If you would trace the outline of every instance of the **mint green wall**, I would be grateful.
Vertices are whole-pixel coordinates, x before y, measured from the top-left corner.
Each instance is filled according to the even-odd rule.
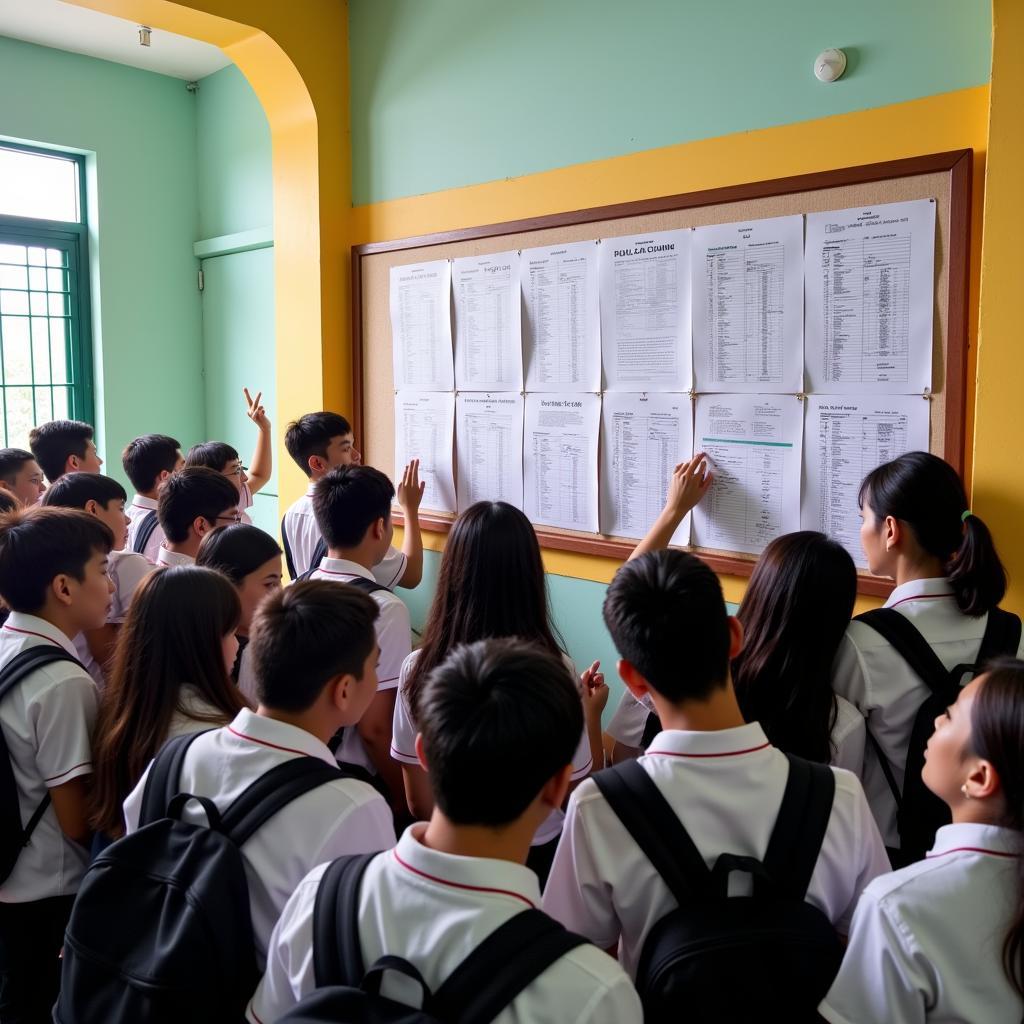
[[[201,378],[200,299],[196,283],[198,263],[192,254],[197,222],[195,101],[180,80],[74,54],[0,37],[0,136],[89,153],[91,253],[95,269],[93,295],[99,444],[111,474],[121,477],[119,451],[130,438],[142,432],[167,432],[189,445],[204,433],[204,405]]]
[[[504,178],[687,141],[874,107],[985,83],[990,75],[991,0],[683,0],[630,0],[349,0],[354,204],[362,204]],[[845,48],[852,59],[845,78],[828,86],[816,81],[810,68],[817,53],[829,46]]]

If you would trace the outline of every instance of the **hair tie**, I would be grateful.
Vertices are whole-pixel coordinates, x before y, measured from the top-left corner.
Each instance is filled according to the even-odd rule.
[[[972,511],[968,509],[963,512],[961,516],[961,522],[966,523],[967,518],[973,515]]]

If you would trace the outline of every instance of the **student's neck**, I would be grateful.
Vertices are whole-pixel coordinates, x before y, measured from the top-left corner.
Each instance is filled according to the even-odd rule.
[[[436,807],[421,837],[421,842],[430,849],[450,855],[510,861],[517,864],[525,864],[536,827],[528,814],[509,825],[499,828],[483,826],[455,825]]]
[[[663,729],[697,732],[713,732],[740,727],[746,724],[739,707],[730,677],[725,684],[715,689],[706,699],[699,701],[694,700],[675,705],[651,690],[651,695]]]
[[[328,548],[328,557],[352,562],[368,570],[372,569],[377,560],[370,548],[366,544],[353,548]]]
[[[189,538],[188,540],[179,543],[166,540],[165,545],[168,551],[176,554],[188,556],[194,559],[197,555],[201,542],[201,538]]]
[[[1003,826],[1006,819],[1004,806],[999,801],[972,799],[958,800],[956,805],[951,806],[952,824],[975,824],[991,826]]]
[[[158,488],[154,488],[148,491],[139,491],[138,493],[140,497],[142,497],[153,500],[158,500],[159,494]]]
[[[49,601],[43,608],[31,614],[47,622],[58,629],[68,638],[72,640],[81,632],[81,627],[72,611],[65,606]]]
[[[898,556],[896,567],[895,578],[897,586],[914,581],[926,579],[944,578],[946,574],[944,563],[939,559],[923,553],[915,556],[902,554]]]
[[[303,730],[315,737],[326,745],[339,729],[335,723],[329,722],[325,723],[322,716],[314,709],[294,712],[265,707],[262,703],[257,706],[256,714],[260,717],[290,725]]]

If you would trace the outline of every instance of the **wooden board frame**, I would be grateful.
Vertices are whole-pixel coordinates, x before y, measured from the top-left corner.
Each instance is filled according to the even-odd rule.
[[[934,174],[949,176],[948,248],[945,254],[947,277],[945,371],[942,389],[944,404],[942,455],[962,475],[964,468],[968,345],[971,202],[973,151],[966,149],[636,201],[354,246],[352,250],[352,344],[353,424],[357,438],[364,438],[363,260],[376,254],[428,249],[453,243],[705,207]],[[596,535],[569,534],[540,527],[536,530],[541,547],[622,560],[632,551],[635,541]],[[756,559],[747,556],[695,551],[718,573],[749,577]],[[892,591],[892,582],[863,573],[858,578],[858,592],[882,596]],[[448,532],[453,516],[427,512],[420,515],[421,526],[429,531]],[[430,253],[417,253],[417,260],[430,259]],[[395,513],[396,524],[402,522],[400,513]]]

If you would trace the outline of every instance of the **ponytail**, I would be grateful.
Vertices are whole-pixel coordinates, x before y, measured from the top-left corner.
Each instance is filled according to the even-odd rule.
[[[1005,817],[1001,824],[1020,833],[1024,833],[1024,661],[1006,658],[997,660],[987,666],[984,681],[975,696],[971,713],[972,743],[974,754],[992,764],[999,778],[1005,805]],[[1024,834],[1017,861],[1018,888],[1013,918],[1003,944],[1003,966],[1009,981],[1018,994],[1024,998]]]
[[[981,519],[969,511],[966,493],[957,472],[943,460],[929,453],[911,452],[880,466],[867,475],[861,485],[859,500],[861,507],[867,503],[878,520],[891,516],[909,526],[922,550],[941,560],[961,612],[978,618],[996,608],[1006,591],[1007,579],[989,530]]]

